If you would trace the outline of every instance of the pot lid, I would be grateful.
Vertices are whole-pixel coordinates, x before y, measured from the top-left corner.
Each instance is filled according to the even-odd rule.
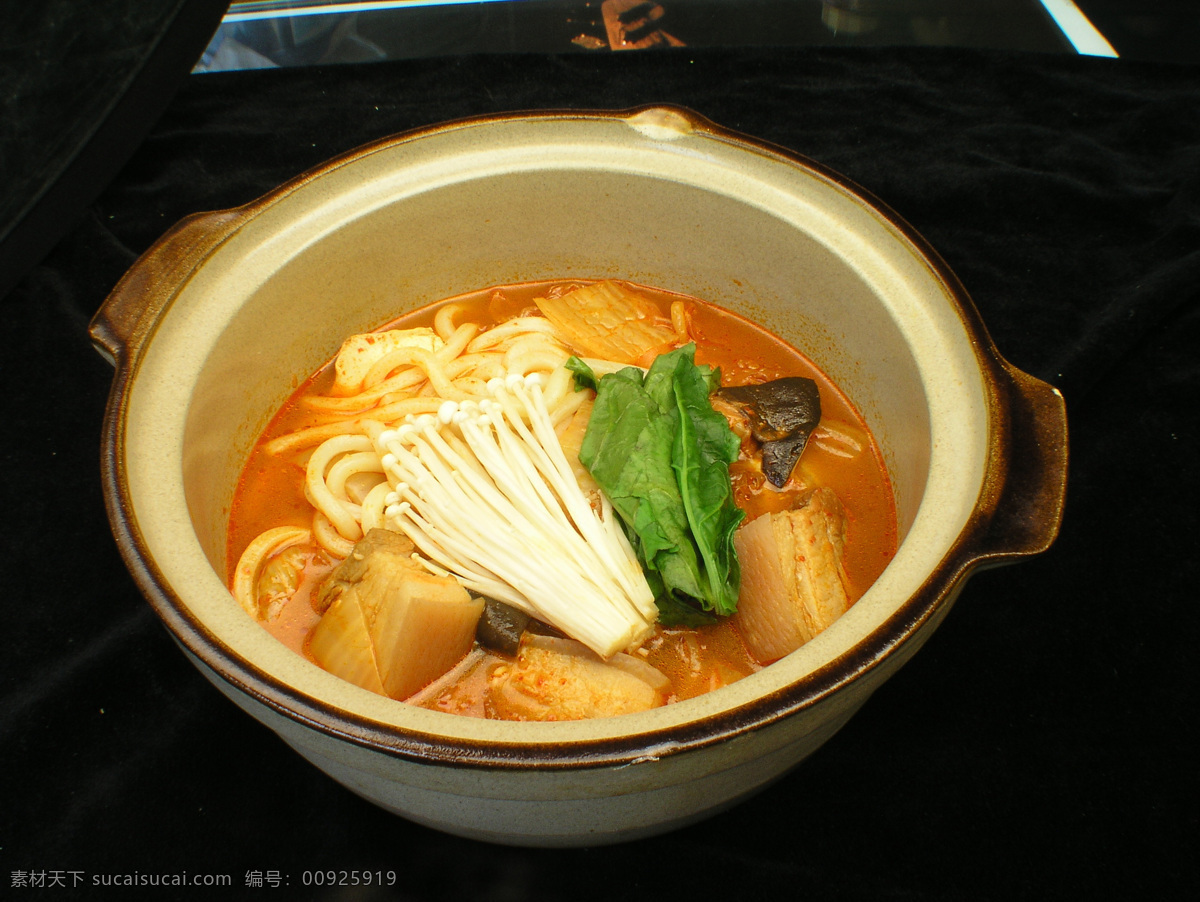
[[[228,6],[228,0],[93,0],[84,4],[57,1],[7,5],[3,22],[5,65],[0,71],[0,96],[4,115],[0,116],[0,168],[4,189],[0,194],[0,297],[4,296],[76,222],[82,210],[98,196],[144,138],[198,60]]]

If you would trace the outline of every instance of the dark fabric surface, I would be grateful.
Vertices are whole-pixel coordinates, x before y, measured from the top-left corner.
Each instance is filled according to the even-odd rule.
[[[130,156],[184,80],[211,37],[227,7],[227,0],[95,0],[84,5],[68,0],[46,0],[40,4],[6,3],[0,5],[2,60],[0,74],[0,297],[8,292],[68,230]]]
[[[194,77],[85,220],[2,303],[8,334],[3,355],[4,645],[0,675],[0,877],[7,888],[18,872],[147,873],[230,874],[234,889],[197,891],[199,897],[602,900],[627,890],[642,898],[1079,898],[1116,892],[1163,898],[1195,875],[1192,846],[1198,823],[1189,779],[1194,757],[1197,489],[1195,396],[1200,386],[1200,96],[1197,69],[1087,59],[947,50],[822,50],[551,57],[497,57]],[[781,782],[729,812],[672,834],[628,845],[573,851],[508,850],[443,835],[383,813],[326,778],[221,696],[187,662],[133,587],[109,535],[98,482],[98,433],[112,370],[89,346],[85,324],[122,273],[171,223],[192,212],[241,204],[330,156],[385,134],[464,115],[533,108],[626,106],[667,101],[818,159],[884,199],[932,242],[967,286],[1005,357],[1065,392],[1072,431],[1072,466],[1065,528],[1051,552],[1017,566],[976,574],[940,631],[833,740]],[[318,868],[396,870],[400,882],[388,892],[300,890],[301,872]],[[291,888],[245,888],[247,871],[279,871]]]

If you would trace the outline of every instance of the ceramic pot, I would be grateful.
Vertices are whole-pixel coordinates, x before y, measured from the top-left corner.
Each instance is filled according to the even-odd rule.
[[[963,287],[924,240],[883,204],[824,167],[676,108],[656,107],[623,112],[553,112],[468,119],[385,139],[331,161],[240,209],[196,215],[176,225],[133,266],[96,315],[90,335],[117,367],[103,435],[103,484],[116,540],[139,586],[186,653],[216,686],[334,779],[385,808],[444,831],[501,843],[583,846],[661,832],[707,816],[770,784],[827,740],[935,630],[973,570],[1041,552],[1059,528],[1066,477],[1066,420],[1062,398],[1053,388],[1013,368],[997,353]],[[640,714],[572,723],[511,723],[476,720],[411,707],[342,682],[283,646],[245,615],[224,584],[227,518],[238,473],[258,432],[300,381],[333,355],[346,334],[372,329],[413,308],[485,286],[543,279],[618,277],[705,298],[759,321],[813,359],[855,402],[881,445],[895,490],[901,541],[893,562],[864,597],[829,629],[778,663],[717,692]]]

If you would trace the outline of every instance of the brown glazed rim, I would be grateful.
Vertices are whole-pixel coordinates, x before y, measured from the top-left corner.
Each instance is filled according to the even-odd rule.
[[[89,332],[99,351],[115,363],[116,371],[104,419],[101,462],[105,501],[118,547],[139,588],[184,648],[239,691],[276,712],[328,736],[403,759],[432,764],[513,770],[606,767],[702,748],[769,725],[816,704],[855,680],[861,679],[897,650],[954,598],[961,583],[977,568],[1015,561],[1048,549],[1059,531],[1065,494],[1067,459],[1066,404],[1055,388],[1011,366],[1000,356],[965,289],[934,249],[894,211],[844,176],[789,150],[718,126],[688,109],[658,105],[622,111],[537,111],[457,120],[381,139],[330,160],[241,208],[189,216],[167,232],[122,278],[93,320]],[[989,426],[984,479],[975,508],[953,545],[920,586],[886,621],[835,660],[781,688],[742,705],[669,728],[639,732],[628,737],[594,740],[489,742],[440,736],[375,721],[309,697],[232,652],[192,615],[164,579],[139,528],[126,477],[126,405],[140,363],[159,321],[190,277],[239,228],[295,190],[333,170],[394,145],[457,129],[517,119],[562,120],[624,119],[654,111],[685,119],[694,132],[807,170],[887,220],[942,283],[972,344],[984,386]]]

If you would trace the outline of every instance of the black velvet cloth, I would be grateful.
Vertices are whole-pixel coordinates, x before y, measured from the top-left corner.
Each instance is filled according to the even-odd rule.
[[[172,98],[219,23],[228,0],[115,0],[80,3],[75,0],[44,0],[38,3],[11,2],[0,5],[0,155],[0,297],[7,293],[61,237],[122,166]]]
[[[960,899],[1164,897],[1194,873],[1194,809],[1197,481],[1195,398],[1200,385],[1200,88],[1197,69],[1107,60],[960,50],[822,49],[473,58],[193,77],[125,168],[59,246],[4,301],[4,649],[0,659],[0,879],[15,898],[84,896],[101,873],[230,874],[233,888],[197,890],[197,896],[442,900],[775,899]],[[1005,357],[1065,392],[1073,438],[1067,517],[1057,545],[1036,560],[975,575],[938,633],[831,742],[777,784],[731,811],[677,832],[627,845],[567,851],[509,849],[442,835],[379,811],[325,777],[213,689],[186,660],[130,582],[109,533],[98,485],[98,436],[111,370],[89,345],[85,325],[124,270],[168,227],[187,213],[239,205],[335,154],[385,134],[460,116],[535,108],[620,108],[657,101],[686,105],[717,122],[789,147],[840,171],[890,204],[932,242],[967,286]],[[396,870],[391,890],[303,890],[302,872],[317,869]],[[17,890],[18,874],[57,872],[77,889]],[[246,887],[247,872],[278,873],[290,888]]]

